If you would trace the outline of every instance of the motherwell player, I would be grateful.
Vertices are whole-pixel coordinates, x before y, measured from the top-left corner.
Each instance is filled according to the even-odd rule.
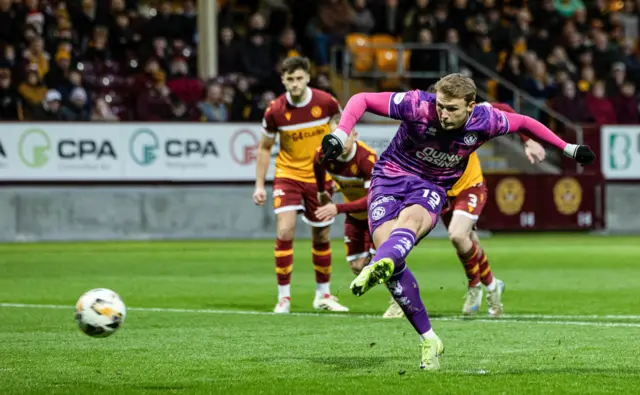
[[[499,317],[502,313],[501,295],[504,289],[504,282],[494,277],[489,264],[488,259],[479,243],[479,239],[476,230],[476,223],[487,201],[488,192],[477,153],[473,152],[469,157],[468,163],[463,174],[453,187],[447,193],[448,203],[443,209],[441,215],[443,223],[447,228],[450,239],[464,268],[468,281],[468,289],[463,308],[463,315],[472,315],[476,314],[482,302],[483,292],[481,284],[487,289],[488,314],[493,317]],[[545,159],[545,150],[540,144],[524,135],[520,134],[525,146],[525,152],[531,164]],[[393,301],[386,314],[395,318],[404,316],[403,311]],[[516,113],[509,105],[500,103],[490,103],[493,107],[505,112]]]
[[[319,204],[313,166],[314,155],[324,136],[331,131],[330,125],[336,125],[341,111],[338,101],[324,91],[308,88],[310,77],[310,61],[305,57],[291,57],[284,60],[282,66],[282,82],[287,92],[273,101],[265,111],[263,122],[263,132],[256,158],[256,182],[253,197],[255,205],[263,205],[266,201],[265,178],[276,137],[280,139],[280,150],[276,159],[276,171],[273,187],[273,206],[277,221],[277,238],[275,248],[275,258],[278,289],[278,300],[274,313],[289,313],[291,300],[290,285],[293,262],[293,241],[297,213],[303,213],[302,219],[312,228],[312,256],[316,280],[316,293],[313,302],[313,308],[343,312],[349,310],[330,294],[331,256],[329,227],[333,220],[322,221],[314,215]],[[331,179],[326,177],[327,190],[331,190]]]
[[[367,217],[367,194],[371,178],[372,170],[377,158],[375,151],[364,143],[357,140],[357,134],[354,130],[347,140],[343,154],[334,160],[321,162],[322,155],[319,147],[314,160],[315,177],[320,201],[329,203],[316,210],[315,215],[322,221],[328,221],[342,213],[346,214],[344,229],[344,235],[347,259],[354,274],[358,275],[375,251],[370,235]],[[329,174],[343,195],[345,203],[337,204],[331,203],[331,197],[329,192],[325,190],[325,180],[327,172]]]

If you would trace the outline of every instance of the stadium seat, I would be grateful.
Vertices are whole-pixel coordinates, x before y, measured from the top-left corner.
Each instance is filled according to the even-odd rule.
[[[373,50],[371,47],[371,42],[370,37],[364,34],[357,33],[353,33],[346,36],[346,43],[352,55],[353,59],[352,63],[355,70],[361,72],[370,71],[373,65]]]

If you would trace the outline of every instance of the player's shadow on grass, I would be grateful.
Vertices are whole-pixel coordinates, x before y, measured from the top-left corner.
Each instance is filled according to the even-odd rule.
[[[312,363],[326,366],[336,370],[361,369],[373,368],[388,364],[390,362],[396,359],[404,361],[404,358],[383,357],[377,356],[364,356],[342,357],[335,356],[337,357],[300,357],[294,359],[305,360]]]

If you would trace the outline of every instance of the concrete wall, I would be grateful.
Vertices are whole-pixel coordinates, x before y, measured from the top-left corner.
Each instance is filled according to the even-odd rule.
[[[640,183],[636,184],[619,184],[609,183],[606,188],[606,205],[606,221],[607,231],[613,233],[640,233]]]
[[[208,238],[233,239],[274,239],[276,224],[271,199],[262,207],[256,207],[251,200],[253,190],[251,186],[184,187],[97,187],[75,188],[4,188],[0,190],[0,241],[153,239]],[[342,238],[344,217],[340,215],[332,229],[332,237]],[[298,219],[296,238],[310,238],[309,227]],[[444,236],[444,230],[440,227],[434,231],[434,236]]]

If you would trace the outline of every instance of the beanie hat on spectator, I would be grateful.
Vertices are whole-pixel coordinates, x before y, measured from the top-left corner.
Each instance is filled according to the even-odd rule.
[[[55,57],[56,61],[62,59],[71,60],[71,54],[67,51],[63,49],[59,49],[57,52]]]
[[[61,96],[60,92],[54,89],[50,89],[52,90],[48,90],[46,95],[45,99],[47,102],[52,101],[61,101]]]
[[[31,26],[37,30],[38,34],[42,34],[43,30],[44,19],[44,15],[41,12],[37,11],[32,11],[27,14],[27,15],[25,19],[26,24]]]
[[[87,99],[87,94],[84,88],[80,87],[75,87],[71,93],[70,98],[73,101],[86,101]]]

